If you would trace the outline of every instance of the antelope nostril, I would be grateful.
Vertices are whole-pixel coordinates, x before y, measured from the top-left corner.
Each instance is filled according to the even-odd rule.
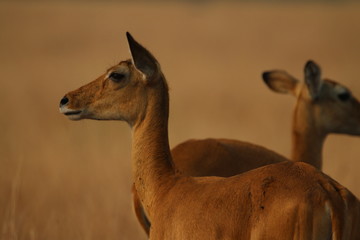
[[[262,77],[264,81],[268,81],[270,77],[271,72],[263,72]]]
[[[67,104],[69,101],[69,99],[65,96],[61,99],[60,103],[60,107]]]

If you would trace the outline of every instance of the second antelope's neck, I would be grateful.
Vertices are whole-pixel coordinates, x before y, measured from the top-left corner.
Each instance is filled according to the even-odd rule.
[[[297,110],[294,114],[292,136],[292,154],[291,159],[294,161],[299,161],[308,163],[314,166],[319,169],[322,169],[322,151],[323,145],[326,135],[321,133],[317,128],[315,123],[310,114],[305,114]]]
[[[167,87],[162,85],[164,92],[162,95],[153,94],[146,106],[146,114],[142,120],[133,127],[132,153],[133,171],[133,178],[137,192],[142,203],[150,215],[153,204],[159,193],[166,190],[169,185],[174,174],[171,157],[168,138],[168,114],[169,108]]]

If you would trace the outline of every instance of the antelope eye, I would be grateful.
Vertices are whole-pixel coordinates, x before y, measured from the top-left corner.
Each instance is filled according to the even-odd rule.
[[[338,94],[338,98],[342,101],[348,101],[346,100],[350,99],[351,95],[349,92],[343,92],[345,93]]]
[[[121,73],[113,72],[109,75],[109,77],[110,79],[115,82],[119,82],[124,79],[125,75]]]

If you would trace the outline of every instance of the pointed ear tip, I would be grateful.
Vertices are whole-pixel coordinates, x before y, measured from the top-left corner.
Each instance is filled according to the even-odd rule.
[[[306,69],[308,67],[315,67],[319,68],[318,64],[314,61],[312,60],[308,60],[305,65]]]
[[[131,38],[132,41],[133,38],[131,34],[127,31],[126,32],[126,36],[129,42]]]
[[[305,65],[305,69],[306,68],[310,66],[313,65],[313,61],[312,60],[308,60]]]

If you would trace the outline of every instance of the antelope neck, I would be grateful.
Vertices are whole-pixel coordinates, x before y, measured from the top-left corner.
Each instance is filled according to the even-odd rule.
[[[326,134],[324,134],[316,127],[316,123],[312,117],[311,119],[312,114],[306,111],[295,111],[294,114],[293,124],[292,139],[292,155],[291,159],[294,161],[299,161],[308,163],[314,166],[319,169],[323,168],[322,167],[322,150],[324,141],[326,137]]]
[[[171,180],[174,173],[169,145],[168,134],[169,97],[165,81],[162,85],[150,90],[145,117],[133,126],[132,151],[133,175],[136,190],[143,205],[151,217],[152,214],[152,207],[154,203],[158,199],[158,195],[165,191],[172,181]]]

